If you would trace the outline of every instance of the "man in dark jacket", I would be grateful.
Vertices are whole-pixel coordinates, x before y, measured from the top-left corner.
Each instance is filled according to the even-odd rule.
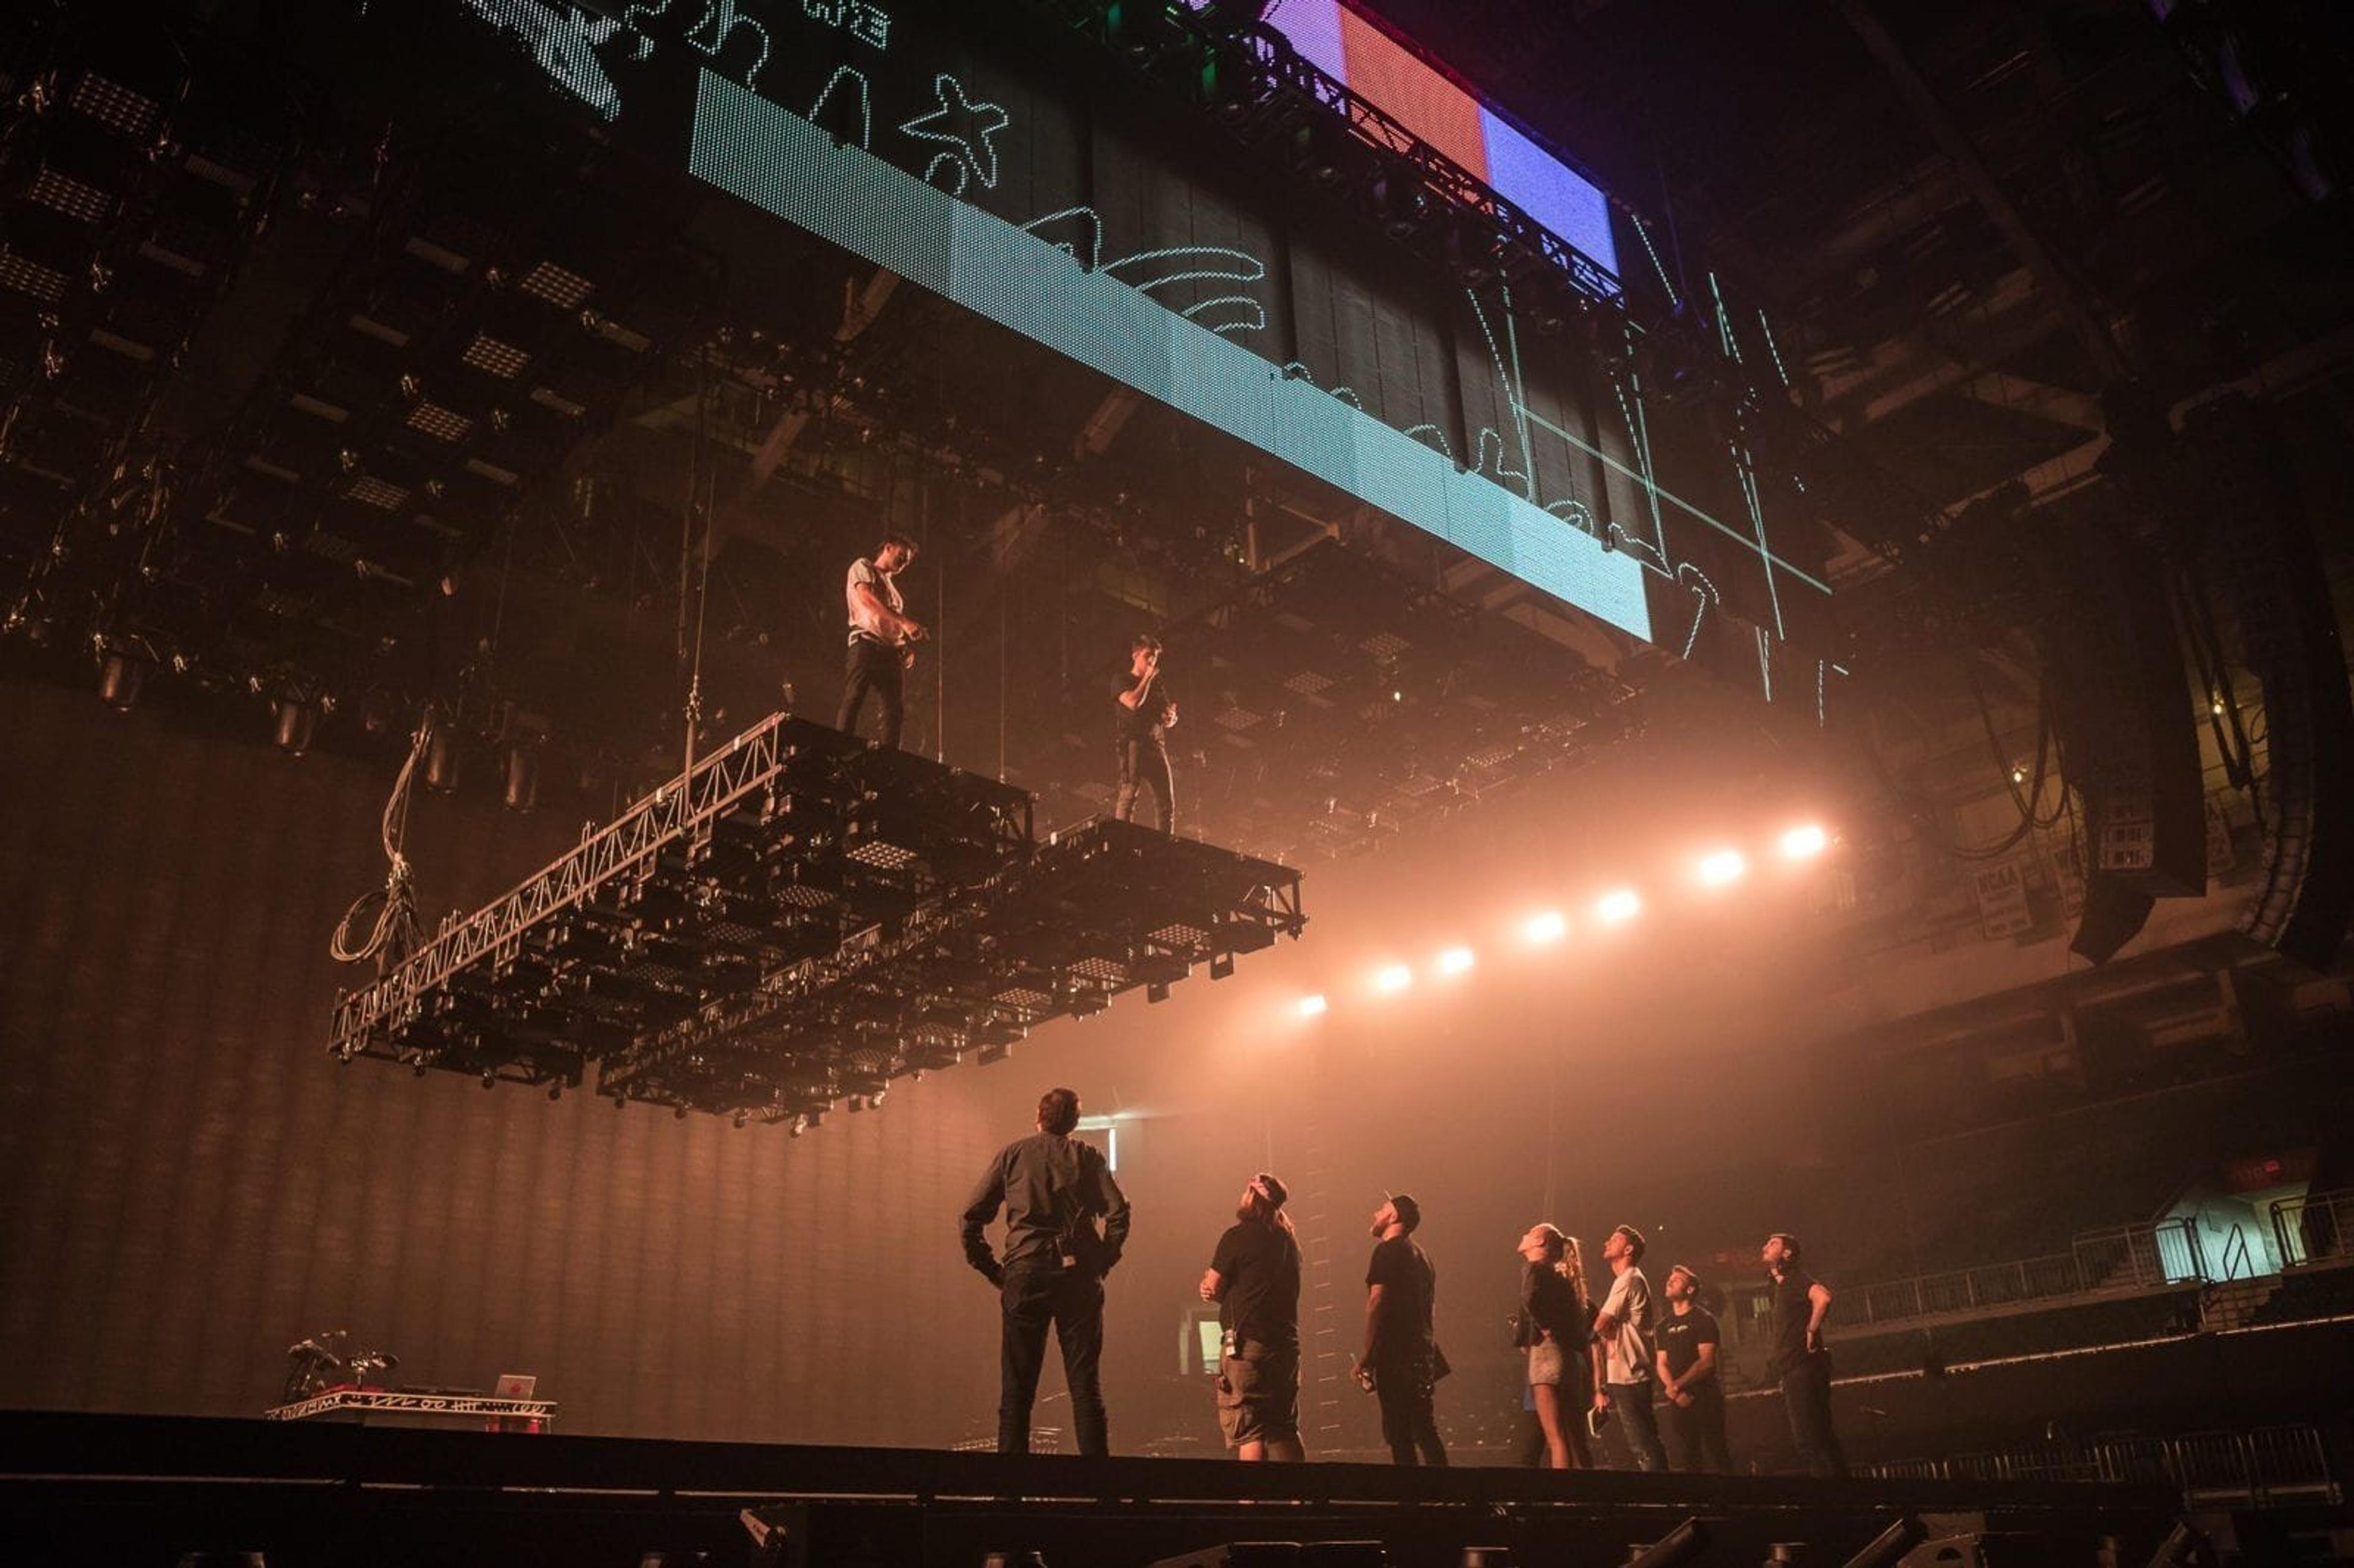
[[[1034,1135],[1010,1143],[990,1163],[962,1215],[962,1242],[970,1263],[1001,1290],[1002,1319],[999,1453],[1027,1453],[1030,1422],[1050,1323],[1061,1347],[1079,1452],[1092,1457],[1108,1454],[1108,1423],[1098,1379],[1102,1345],[1103,1277],[1117,1264],[1129,1228],[1129,1207],[1100,1151],[1071,1136],[1079,1121],[1079,1097],[1069,1088],[1053,1088],[1040,1098]],[[1002,1261],[993,1255],[984,1232],[1003,1209],[1007,1228]]]

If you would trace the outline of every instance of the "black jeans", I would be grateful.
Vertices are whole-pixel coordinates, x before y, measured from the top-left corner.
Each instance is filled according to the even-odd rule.
[[[1373,1368],[1384,1437],[1390,1447],[1394,1464],[1410,1467],[1419,1464],[1444,1467],[1448,1460],[1436,1424],[1433,1382],[1427,1366],[1407,1365],[1395,1367],[1377,1365]]]
[[[1691,1404],[1668,1404],[1660,1410],[1677,1470],[1688,1473],[1734,1473],[1728,1446],[1725,1408],[1721,1392],[1693,1392]]]
[[[904,719],[903,667],[900,652],[871,638],[860,637],[849,642],[843,694],[835,728],[855,736],[862,708],[870,691],[879,698],[883,720],[882,745],[895,749],[899,747]]]
[[[1607,1384],[1606,1390],[1610,1399],[1610,1412],[1638,1469],[1648,1472],[1662,1472],[1669,1468],[1653,1407],[1654,1385],[1647,1382],[1634,1384]]]
[[[1063,1268],[1054,1257],[1007,1267],[1002,1286],[1002,1386],[997,1451],[1002,1454],[1027,1454],[1031,1416],[1044,1361],[1047,1330],[1051,1324],[1061,1347],[1078,1451],[1084,1456],[1108,1455],[1108,1420],[1098,1376],[1102,1351],[1104,1290],[1101,1278],[1084,1267]]]
[[[1123,739],[1117,742],[1118,788],[1112,814],[1123,821],[1133,821],[1140,790],[1148,789],[1158,800],[1161,830],[1172,835],[1176,830],[1172,769],[1162,740],[1149,737],[1140,739]]]
[[[1845,1477],[1850,1472],[1833,1427],[1830,1401],[1832,1373],[1830,1355],[1826,1351],[1814,1351],[1784,1372],[1779,1382],[1799,1459],[1809,1474],[1819,1477]]]

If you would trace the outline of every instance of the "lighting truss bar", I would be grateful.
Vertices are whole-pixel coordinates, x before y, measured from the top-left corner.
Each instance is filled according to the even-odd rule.
[[[1387,112],[1299,55],[1288,42],[1263,26],[1254,26],[1227,41],[1199,35],[1193,40],[1203,48],[1233,47],[1250,61],[1273,100],[1284,95],[1312,103],[1343,125],[1364,146],[1405,163],[1442,200],[1457,210],[1478,213],[1490,223],[1500,249],[1518,245],[1550,267],[1581,295],[1623,310],[1623,293],[1616,274],[1552,231]],[[1087,0],[1045,0],[1046,7],[1086,27],[1098,19],[1101,6]],[[1253,141],[1253,122],[1267,117],[1252,116],[1232,128],[1242,140]],[[1149,59],[1135,68],[1150,72]]]
[[[1624,302],[1616,274],[1552,231],[1371,101],[1298,54],[1285,43],[1262,29],[1253,29],[1239,40],[1267,79],[1292,93],[1303,95],[1342,121],[1360,143],[1409,164],[1424,182],[1455,209],[1479,213],[1490,220],[1500,246],[1520,245],[1560,273],[1581,295],[1617,308]]]
[[[791,744],[785,715],[776,715],[696,762],[693,769],[662,787],[570,853],[494,903],[464,918],[450,917],[432,939],[375,984],[339,997],[334,1010],[330,1048],[345,1061],[388,1038],[419,1016],[425,1001],[461,971],[502,957],[511,962],[525,936],[631,872],[642,871],[663,848],[707,831],[717,817],[775,779]]]

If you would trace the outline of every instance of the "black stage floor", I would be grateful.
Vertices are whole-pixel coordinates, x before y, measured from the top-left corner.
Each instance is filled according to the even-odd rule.
[[[1051,1568],[1135,1568],[1226,1542],[1381,1542],[1383,1549],[1295,1560],[1456,1566],[1469,1545],[1507,1548],[1512,1563],[1611,1564],[1697,1518],[1709,1540],[1685,1564],[1842,1564],[1899,1517],[1916,1515],[1933,1534],[1977,1542],[1937,1560],[1951,1564],[2142,1564],[2174,1523],[2179,1500],[2167,1489],[2049,1483],[1880,1482],[1475,1468],[1411,1471],[1363,1465],[1246,1466],[1214,1460],[1034,1458],[928,1451],[427,1431],[237,1420],[12,1413],[0,1417],[0,1563],[174,1564],[186,1552],[260,1552],[270,1568],[322,1564],[567,1564],[802,1563],[837,1568],[981,1568],[990,1552],[1038,1552]],[[746,1514],[776,1531],[757,1547]]]

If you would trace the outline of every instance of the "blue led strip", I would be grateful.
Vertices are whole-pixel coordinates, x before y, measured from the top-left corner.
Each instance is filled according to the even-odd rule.
[[[1232,435],[1648,642],[1653,637],[1640,564],[1486,479],[1461,471],[1428,445],[1281,371],[1215,331],[1170,311],[1120,280],[1086,269],[1069,249],[961,201],[857,149],[842,147],[807,121],[708,70],[701,71],[689,167],[700,178],[1201,421]]]

